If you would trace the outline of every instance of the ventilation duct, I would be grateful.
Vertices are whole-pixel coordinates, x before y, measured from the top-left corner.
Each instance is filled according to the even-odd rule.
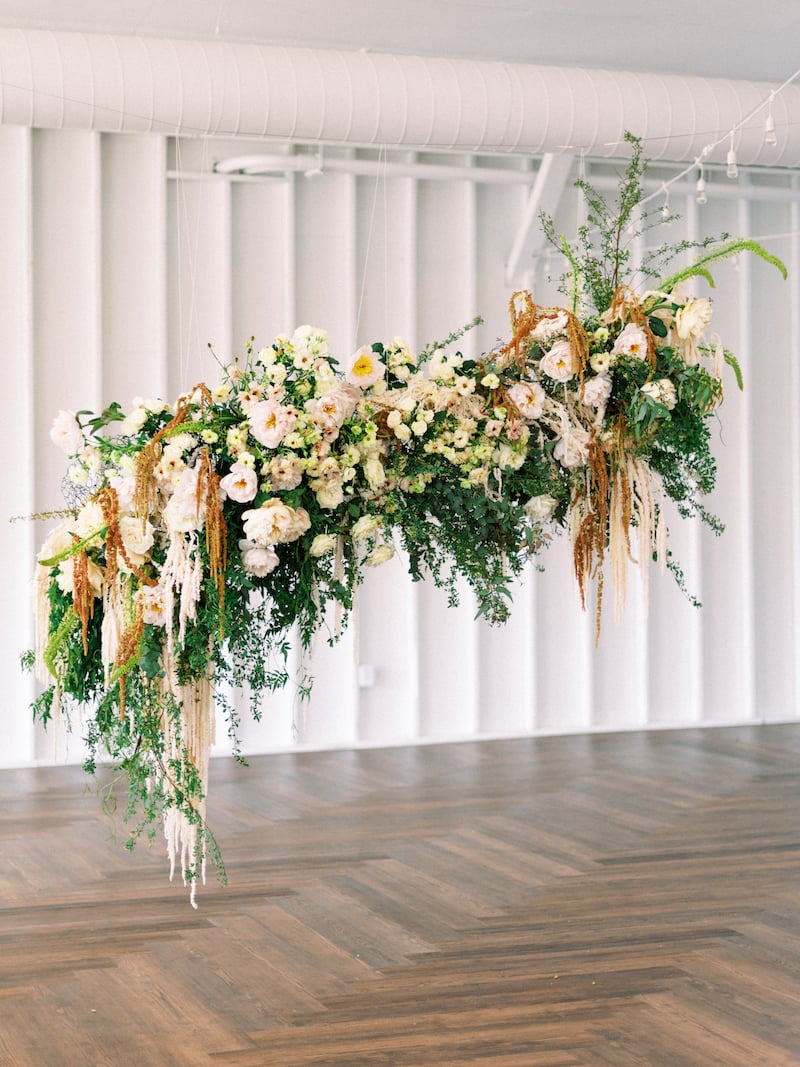
[[[766,99],[772,86],[760,83],[613,71],[531,66],[516,64],[144,37],[5,29],[0,31],[0,119],[6,124],[108,131],[139,131],[368,146],[377,145],[470,152],[542,154],[573,146],[597,157],[624,153],[621,143],[625,129],[645,138],[650,159],[691,160]],[[776,97],[772,109],[778,145],[765,145],[763,112],[742,133],[736,152],[740,163],[789,166],[800,164],[800,126],[789,119],[800,110],[800,88],[791,85]],[[724,162],[727,141],[713,157]]]

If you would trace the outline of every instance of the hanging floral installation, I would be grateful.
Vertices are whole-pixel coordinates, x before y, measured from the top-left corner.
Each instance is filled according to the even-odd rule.
[[[223,694],[245,687],[257,717],[265,694],[287,684],[290,642],[306,649],[322,626],[337,638],[366,569],[381,565],[401,549],[412,579],[430,578],[456,603],[459,578],[473,588],[480,616],[501,623],[509,614],[512,582],[559,531],[570,539],[574,569],[584,605],[594,581],[598,631],[607,577],[618,616],[623,607],[629,561],[637,560],[645,578],[652,558],[682,575],[668,552],[664,502],[721,529],[701,503],[716,478],[708,420],[722,399],[724,364],[741,380],[735,359],[710,331],[711,301],[683,294],[681,285],[721,258],[750,250],[786,272],[780,262],[749,240],[663,245],[638,266],[646,287],[630,287],[629,243],[655,223],[638,213],[643,169],[639,142],[632,138],[633,154],[612,208],[583,181],[589,217],[573,246],[557,235],[551,219],[542,219],[546,235],[567,258],[564,307],[540,307],[529,292],[512,295],[510,340],[479,359],[464,358],[455,348],[463,330],[415,355],[401,339],[362,347],[340,365],[323,330],[306,325],[225,367],[218,385],[199,384],[172,403],[138,399],[126,414],[116,402],[98,415],[60,411],[51,437],[71,458],[65,485],[70,506],[39,552],[35,583],[36,648],[25,658],[45,687],[33,709],[44,723],[83,705],[87,725],[88,771],[108,757],[129,782],[130,839],[163,823],[171,865],[195,888],[208,856],[222,865],[205,817],[208,759],[219,711],[234,735],[237,718]],[[665,266],[691,248],[693,264],[670,274]]]

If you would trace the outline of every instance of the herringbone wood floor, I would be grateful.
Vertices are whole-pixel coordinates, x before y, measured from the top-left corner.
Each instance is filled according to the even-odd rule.
[[[128,854],[108,836],[114,827],[73,767],[0,773],[0,1063],[5,1067],[381,1067],[757,1067],[800,1065],[800,726],[770,727],[560,738],[256,758],[248,770],[226,760],[214,763],[209,807],[231,877],[227,890],[209,883],[193,912],[181,886],[169,886],[160,844]]]

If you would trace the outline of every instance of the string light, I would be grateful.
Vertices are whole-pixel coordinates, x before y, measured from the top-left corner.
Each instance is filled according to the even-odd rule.
[[[726,173],[728,178],[735,179],[738,177],[738,167],[734,144],[735,130],[731,130],[730,137],[730,146],[727,155],[727,166]]]
[[[661,210],[661,219],[663,224],[669,224],[670,218],[669,192],[666,185],[662,185],[662,189],[665,198]]]
[[[660,189],[644,198],[640,203],[641,208],[670,187],[683,179],[696,167],[702,167],[702,161],[724,141],[725,137],[731,136],[731,151],[733,151],[733,137],[745,127],[747,123],[766,108],[768,109],[765,131],[767,143],[772,144],[776,143],[774,118],[772,114],[772,105],[776,96],[800,77],[800,67],[779,86],[770,92],[769,96],[754,107],[738,121],[734,127],[712,144],[708,145],[703,149],[703,153],[671,178],[663,183]],[[706,202],[705,183],[702,175],[703,186],[698,188],[698,201],[702,203]],[[730,151],[728,157],[728,166],[731,167]],[[702,192],[703,200],[699,200]]]
[[[699,175],[696,188],[696,201],[699,205],[703,205],[707,203],[706,186],[702,164],[701,163],[699,170]]]

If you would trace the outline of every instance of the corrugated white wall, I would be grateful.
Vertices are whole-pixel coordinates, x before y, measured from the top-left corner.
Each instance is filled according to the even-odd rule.
[[[517,171],[529,184],[475,183],[457,169],[477,161],[467,156],[329,149],[329,157],[376,161],[373,177],[332,170],[311,178],[296,173],[243,182],[210,174],[213,161],[259,149],[259,145],[124,134],[0,127],[0,335],[5,367],[4,454],[8,467],[0,521],[0,657],[6,692],[0,722],[0,763],[11,765],[51,759],[54,745],[29,723],[30,678],[19,673],[18,654],[31,643],[28,581],[44,526],[6,518],[60,505],[61,456],[48,442],[50,420],[59,407],[90,408],[139,395],[169,395],[218,373],[207,343],[226,361],[254,334],[259,345],[305,321],[326,327],[341,354],[366,341],[401,334],[418,347],[481,313],[487,322],[465,342],[468,351],[486,350],[507,333],[506,304],[512,288],[531,285],[539,302],[556,300],[557,261],[533,257],[537,234],[528,235],[510,288],[504,276],[537,162],[509,157],[479,160],[481,165]],[[789,283],[758,260],[727,264],[717,271],[716,325],[742,362],[748,389],[740,396],[731,381],[715,432],[720,460],[719,488],[711,504],[729,526],[721,541],[690,524],[674,525],[672,546],[705,607],[698,613],[682,598],[669,576],[653,576],[647,618],[635,582],[622,625],[607,617],[599,650],[594,649],[593,619],[580,613],[565,544],[556,542],[519,587],[513,620],[502,630],[475,624],[469,595],[459,611],[448,610],[438,590],[408,581],[398,559],[368,576],[353,627],[334,650],[319,640],[312,666],[317,680],[311,704],[298,707],[289,691],[268,701],[260,724],[243,724],[244,749],[251,752],[302,744],[329,746],[545,732],[789,719],[800,713],[797,649],[800,644],[800,318],[797,174],[765,171],[733,181],[709,174],[709,204],[697,207],[691,186],[671,189],[672,206],[685,216],[669,238],[720,232],[761,237],[792,269]],[[558,212],[561,228],[573,232],[581,203],[568,182]],[[452,181],[417,179],[412,164],[433,161],[456,167]],[[374,685],[359,688],[357,665],[374,667]],[[589,178],[606,181],[610,165],[586,163]],[[386,159],[410,165],[400,175],[381,172]],[[681,168],[659,165],[655,186]],[[78,735],[68,745],[70,758],[81,755]]]

